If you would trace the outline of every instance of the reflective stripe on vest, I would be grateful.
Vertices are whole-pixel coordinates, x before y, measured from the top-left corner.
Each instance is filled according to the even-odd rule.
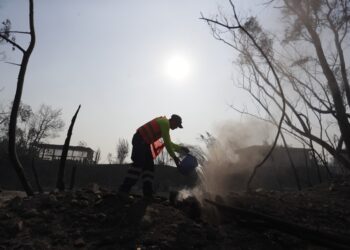
[[[163,139],[159,139],[157,140],[151,144],[151,150],[153,159],[155,159],[161,152],[165,146],[162,140]]]
[[[158,117],[145,124],[136,130],[140,133],[140,134],[144,140],[147,144],[151,144],[157,140],[161,137],[161,130],[159,124],[155,121],[160,117]]]

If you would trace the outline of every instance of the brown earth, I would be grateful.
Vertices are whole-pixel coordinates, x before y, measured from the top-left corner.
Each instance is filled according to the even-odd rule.
[[[192,197],[182,201],[170,200],[161,197],[149,202],[138,195],[126,199],[111,191],[94,188],[68,192],[42,194],[31,197],[16,197],[12,199],[4,199],[0,212],[0,249],[151,249],[311,249],[350,249],[350,181],[344,178],[300,192],[276,192],[260,190],[249,193],[232,193],[226,197],[210,197],[218,204],[214,205],[204,201],[202,205]],[[0,196],[6,196],[4,190]]]

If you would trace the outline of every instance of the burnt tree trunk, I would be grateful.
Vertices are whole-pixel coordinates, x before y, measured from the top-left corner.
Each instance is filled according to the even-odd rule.
[[[17,44],[12,41],[12,45],[21,50],[23,54],[18,77],[16,91],[14,99],[10,117],[9,130],[9,141],[8,146],[9,156],[13,166],[27,195],[30,196],[34,194],[31,186],[26,176],[22,165],[18,157],[16,147],[16,131],[18,111],[20,105],[26,71],[29,60],[30,57],[35,45],[35,38],[34,21],[33,0],[29,0],[29,15],[30,37],[30,41],[27,50],[25,50]]]
[[[336,77],[332,71],[330,66],[328,63],[319,35],[315,29],[312,24],[312,20],[310,20],[304,10],[296,5],[291,6],[285,1],[284,1],[288,7],[292,9],[299,18],[306,29],[312,40],[310,40],[314,47],[322,69],[324,75],[327,80],[327,84],[329,88],[334,103],[334,107],[336,114],[336,118],[338,123],[339,129],[344,140],[346,147],[346,151],[349,158],[350,156],[350,123],[347,116],[346,109],[342,96],[340,86],[338,85]],[[350,169],[350,165],[346,164],[343,166]],[[348,84],[347,80],[344,84]]]
[[[69,147],[71,137],[75,121],[81,106],[80,104],[76,112],[71,121],[71,122],[67,135],[63,149],[59,167],[57,178],[57,181],[56,188],[62,191],[65,189],[64,180],[64,174],[65,164]]]

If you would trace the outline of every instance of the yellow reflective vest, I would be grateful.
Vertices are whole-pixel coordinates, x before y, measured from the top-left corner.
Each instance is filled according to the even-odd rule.
[[[152,154],[154,158],[160,153],[165,146],[170,156],[174,158],[175,154],[174,151],[178,152],[182,148],[176,144],[171,141],[169,132],[170,128],[169,120],[164,116],[162,117],[158,117],[148,122],[137,129],[137,130],[143,139],[146,143],[151,145]],[[163,143],[161,140],[159,139],[163,139]]]

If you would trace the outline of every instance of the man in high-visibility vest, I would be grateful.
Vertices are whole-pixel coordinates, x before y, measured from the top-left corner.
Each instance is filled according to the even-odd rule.
[[[176,144],[171,141],[169,131],[178,128],[183,128],[182,124],[182,120],[180,116],[173,114],[170,119],[163,117],[158,117],[138,128],[132,139],[132,153],[131,158],[133,162],[132,166],[130,167],[124,180],[119,189],[120,194],[128,194],[133,186],[136,184],[141,174],[143,185],[143,193],[145,197],[149,198],[153,197],[154,162],[153,161],[160,152],[165,147],[170,155],[173,159],[177,167],[179,166],[180,162],[179,158],[174,153],[184,151],[182,152],[188,153],[190,149]]]

